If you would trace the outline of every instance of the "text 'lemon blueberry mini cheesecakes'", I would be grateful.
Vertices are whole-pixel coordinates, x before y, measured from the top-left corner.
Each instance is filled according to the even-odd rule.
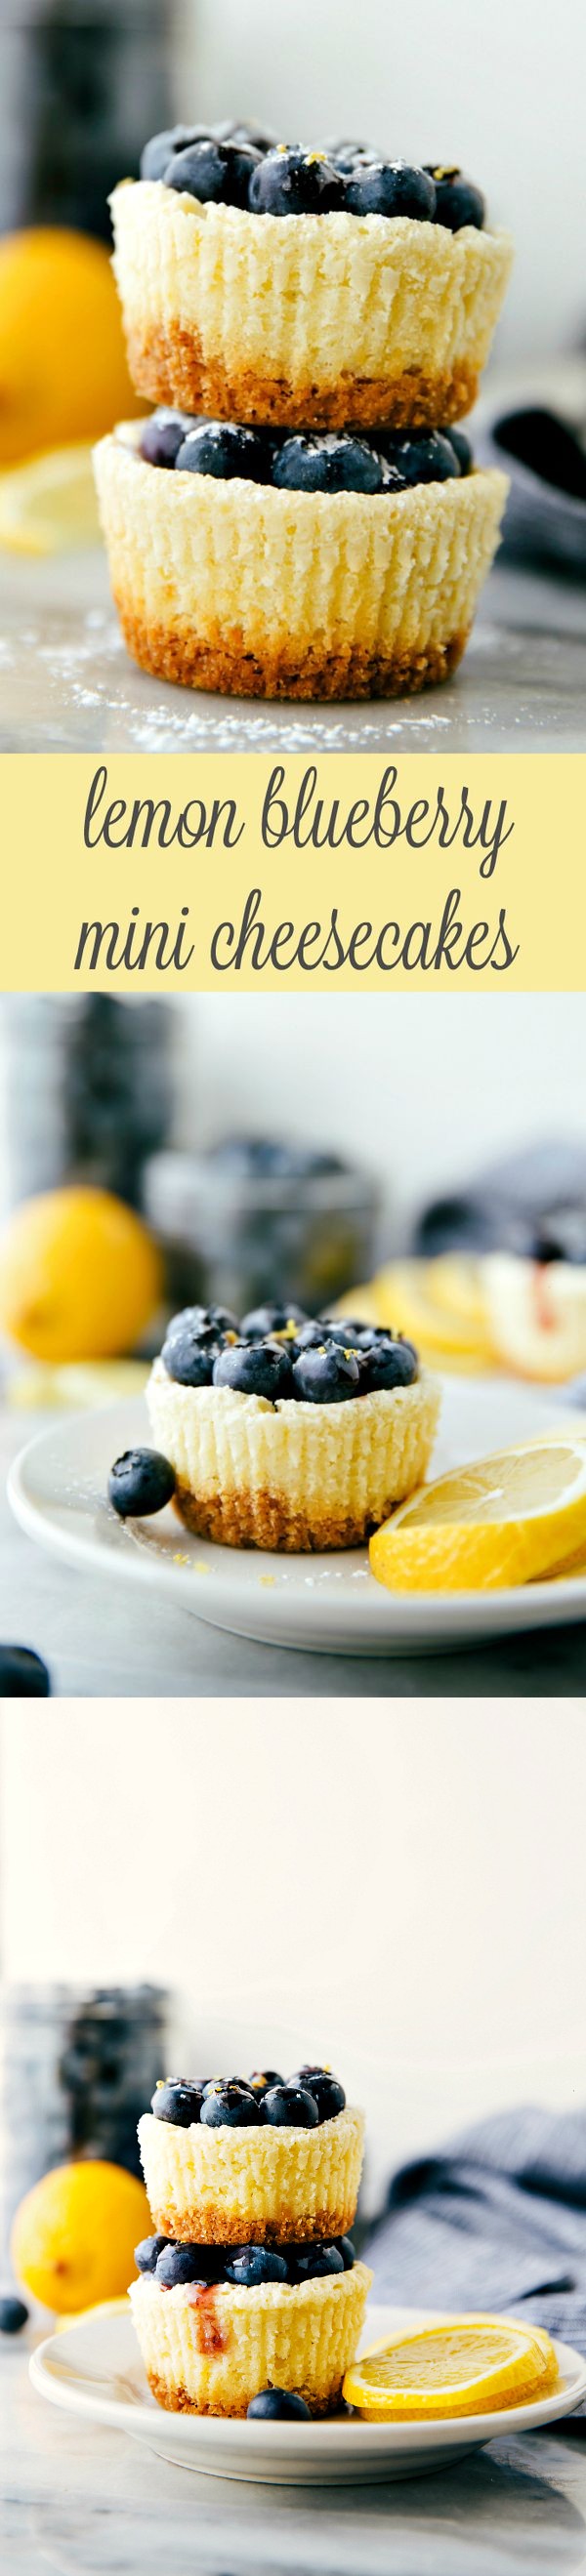
[[[313,1323],[292,1304],[256,1309],[239,1324],[222,1308],[189,1308],[173,1319],[150,1378],[147,1397],[154,1442],[174,1474],[174,1501],[183,1519],[198,1535],[231,1545],[297,1552],[358,1546],[423,1479],[430,1457],[439,1409],[439,1390],[432,1376],[421,1372],[414,1347],[386,1330],[342,1320]]]
[[[283,2397],[282,2409],[265,2404],[265,2411],[324,2413],[335,2406],[362,2329],[370,2272],[356,2260],[347,2232],[355,2216],[363,2149],[363,2114],[347,2107],[343,2088],[327,2069],[304,2067],[286,2082],[273,2071],[242,2079],[183,2082],[171,2079],[157,2088],[151,2109],[138,2128],[147,2191],[157,2233],[135,2249],[140,2276],[130,2293],[137,2334],[151,2389],[161,2405],[175,2411],[230,2415],[256,2411],[261,2394]]]
[[[507,234],[487,229],[481,191],[455,167],[417,168],[384,159],[358,142],[311,149],[272,143],[268,137],[244,126],[231,129],[178,128],[150,139],[143,154],[139,182],[124,181],[112,198],[116,269],[133,382],[148,397],[241,422],[323,428],[388,424],[427,426],[458,419],[472,407],[512,264]]]

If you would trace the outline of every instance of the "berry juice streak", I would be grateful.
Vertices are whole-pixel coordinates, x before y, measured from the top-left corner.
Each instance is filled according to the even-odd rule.
[[[216,2301],[216,2285],[197,2285],[190,2294],[189,2305],[195,2311],[194,2324],[197,2348],[201,2356],[211,2357],[226,2351],[227,2341],[218,2316]]]

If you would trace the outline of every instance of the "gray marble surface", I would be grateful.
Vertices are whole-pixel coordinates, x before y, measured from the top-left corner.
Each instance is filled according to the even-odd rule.
[[[34,1647],[48,1661],[54,1693],[74,1696],[367,1697],[580,1696],[586,1682],[586,1624],[526,1634],[470,1650],[387,1658],[342,1657],[257,1644],[210,1627],[193,1615],[168,1605],[164,1596],[141,1594],[140,1620],[123,1587],[79,1571],[40,1549],[15,1524],[4,1489],[9,1463],[20,1447],[44,1427],[44,1415],[0,1409],[0,1637]]]
[[[1,561],[2,609],[0,619],[0,751],[155,751],[367,752],[575,750],[583,747],[586,694],[586,589],[569,578],[514,569],[501,560],[488,582],[467,654],[454,680],[411,700],[351,706],[278,706],[187,692],[139,673],[126,655],[110,600],[105,559],[98,550],[36,562],[4,556]]]
[[[277,2489],[206,2477],[169,2466],[124,2437],[57,2411],[35,2395],[28,2378],[26,2339],[0,2349],[1,2462],[0,2467],[0,2558],[9,2576],[39,2576],[43,2568],[64,2576],[179,2576],[320,2576],[390,2576],[453,2576],[567,2576],[586,2569],[586,2428],[499,2441],[458,2468],[392,2486],[332,2491]]]

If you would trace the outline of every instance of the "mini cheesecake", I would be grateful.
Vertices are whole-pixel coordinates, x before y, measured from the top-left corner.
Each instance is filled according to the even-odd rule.
[[[448,678],[465,650],[481,586],[494,558],[508,484],[495,468],[378,491],[275,488],[274,482],[159,467],[140,456],[140,424],[123,424],[95,450],[96,484],[114,598],[127,648],[141,667],[167,680],[215,692],[273,699],[356,699],[403,695]]]
[[[443,222],[340,211],[277,216],[222,202],[203,202],[158,178],[117,186],[112,199],[116,276],[121,300],[131,376],[137,391],[152,399],[247,422],[326,428],[381,424],[431,426],[459,419],[472,409],[511,268],[512,247],[507,234],[466,224],[453,233]]]
[[[344,2236],[352,2226],[356,2209],[364,2146],[364,2119],[361,2110],[348,2106],[318,2126],[206,2126],[200,2121],[186,2127],[147,2112],[139,2121],[138,2134],[145,2183],[155,2230],[177,2243],[221,2246],[329,2240]]]
[[[133,2319],[151,2391],[161,2406],[173,2412],[244,2417],[253,2398],[267,2386],[294,2391],[304,2399],[312,2414],[325,2414],[339,2403],[344,2375],[354,2357],[363,2325],[367,2293],[373,2276],[360,2261],[353,2268],[330,2277],[310,2279],[297,2286],[271,2281],[256,2287],[178,2285],[165,2290],[155,2278],[141,2277],[129,2289]]]

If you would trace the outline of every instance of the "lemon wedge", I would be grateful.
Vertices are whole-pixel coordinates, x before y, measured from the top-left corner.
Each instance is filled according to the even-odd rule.
[[[586,1545],[586,1440],[568,1433],[504,1451],[452,1472],[431,1483],[400,1507],[370,1540],[370,1567],[375,1578],[392,1591],[448,1591],[490,1589],[526,1583],[556,1571]]]
[[[99,541],[99,524],[91,458],[91,446],[84,444],[53,450],[0,473],[0,546],[20,554],[44,556]]]
[[[548,2335],[540,2329],[523,2327],[504,2317],[449,2317],[410,2333],[379,2341],[345,2373],[342,2397],[370,2418],[406,2420],[490,2413],[524,2403],[548,2393],[558,2381],[555,2354]]]

